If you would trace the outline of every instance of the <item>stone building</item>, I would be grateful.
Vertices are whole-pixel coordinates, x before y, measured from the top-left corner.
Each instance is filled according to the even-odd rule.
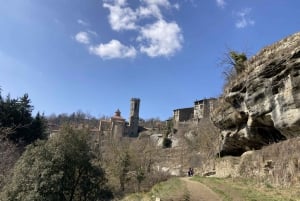
[[[173,117],[175,122],[182,122],[190,120],[193,118],[194,110],[194,108],[192,107],[190,108],[185,108],[177,109],[173,110]]]
[[[174,123],[176,124],[188,121],[192,121],[193,119],[196,123],[197,122],[201,119],[206,118],[210,118],[210,115],[215,107],[216,107],[217,101],[217,99],[215,98],[211,98],[207,99],[197,100],[194,102],[194,107],[188,108],[182,108],[173,110],[173,115]]]
[[[194,120],[198,120],[204,118],[210,118],[210,115],[215,107],[216,107],[216,103],[217,99],[213,98],[208,99],[196,100],[194,103],[194,113],[193,118]]]
[[[109,120],[100,120],[99,129],[100,133],[106,135],[110,135],[114,137],[114,138],[118,138],[122,137],[125,133],[126,123],[125,119],[121,117],[121,113],[119,109],[115,112],[115,115]]]
[[[125,136],[134,137],[138,137],[139,119],[139,113],[140,99],[136,98],[132,98],[131,101],[130,115],[129,120],[129,124],[121,115],[121,113],[119,109],[115,112],[115,115],[108,120],[100,120],[99,129],[101,135],[111,136],[114,138],[120,138]]]

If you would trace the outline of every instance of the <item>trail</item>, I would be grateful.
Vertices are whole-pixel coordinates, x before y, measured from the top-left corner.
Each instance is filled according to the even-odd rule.
[[[222,201],[222,199],[214,192],[209,188],[203,184],[199,182],[190,180],[190,178],[186,177],[184,177],[180,179],[185,182],[189,195],[190,201]]]

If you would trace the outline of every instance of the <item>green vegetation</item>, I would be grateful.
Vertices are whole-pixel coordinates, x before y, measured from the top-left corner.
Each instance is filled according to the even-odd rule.
[[[172,178],[168,180],[157,184],[153,186],[150,192],[146,193],[138,193],[132,194],[121,200],[124,201],[148,201],[155,200],[156,196],[162,200],[175,200],[184,197],[185,201],[186,200],[190,197],[189,196],[186,192],[184,195],[181,195],[185,188],[184,184],[182,182],[179,178]]]
[[[221,66],[224,68],[223,73],[225,77],[225,82],[223,87],[224,89],[229,85],[231,81],[235,79],[238,74],[240,74],[245,71],[246,67],[247,56],[246,55],[244,52],[240,52],[231,50],[228,50],[225,54],[221,61]]]
[[[91,135],[88,130],[80,130],[75,128],[90,128],[96,126],[96,120],[81,112],[74,113],[69,116],[65,115],[53,116],[49,119],[54,124],[68,124],[72,127],[60,128],[60,131],[47,139],[46,130],[46,119],[38,113],[34,118],[32,114],[33,107],[27,94],[19,98],[13,99],[9,96],[3,98],[0,92],[0,152],[1,156],[0,165],[0,200],[10,201],[27,200],[66,200],[70,201],[109,200],[114,196],[119,199],[130,193],[137,192],[126,197],[122,200],[139,200],[150,201],[157,197],[163,200],[189,200],[193,196],[179,178],[168,179],[170,175],[158,170],[156,165],[166,159],[162,155],[173,151],[173,149],[161,150],[146,135],[133,140],[129,138],[115,139],[108,136]],[[195,177],[195,180],[202,182],[216,192],[225,201],[237,200],[254,201],[264,200],[269,201],[293,201],[300,200],[300,191],[294,187],[299,183],[298,171],[299,167],[298,153],[294,151],[299,149],[299,142],[284,142],[280,146],[274,145],[257,152],[262,155],[248,155],[240,165],[239,174],[245,177],[250,177],[254,179],[229,178],[223,179]],[[185,158],[192,167],[198,167],[205,166],[214,161],[219,147],[218,132],[209,120],[201,120],[198,124],[187,128],[178,129],[176,135],[181,135],[184,149],[181,150],[180,157],[182,165]],[[171,120],[165,126],[160,122],[152,120],[147,124],[164,133],[163,148],[172,147],[172,142],[168,136],[175,133]],[[236,73],[243,71],[246,57],[243,53],[230,52]],[[255,178],[255,170],[259,168],[271,172],[262,178]],[[257,163],[250,163],[254,161],[267,161],[267,159],[276,165],[266,166],[264,162],[258,167]],[[280,188],[276,185],[285,186],[290,188]]]
[[[30,104],[30,100],[28,94],[24,94],[21,98],[12,98],[8,95],[5,99],[1,95],[1,90],[0,93],[0,140],[9,140],[15,143],[27,145],[33,142],[37,139],[43,139],[46,137],[45,132],[46,124],[45,119],[39,112],[34,118],[32,115],[33,106]]]
[[[18,159],[24,150],[27,145],[32,143],[39,139],[43,139],[47,138],[46,129],[46,121],[43,115],[41,115],[38,112],[35,117],[32,114],[33,107],[29,98],[28,94],[24,94],[21,98],[11,98],[9,94],[5,99],[1,93],[1,87],[0,90],[0,191],[11,176],[13,167],[15,163]]]
[[[295,201],[300,199],[299,191],[295,188],[270,188],[270,185],[261,185],[254,182],[248,179],[240,178],[224,178],[202,177],[194,177],[194,180],[203,183],[209,187],[218,194],[219,194],[221,198],[225,201],[231,201],[236,199],[246,201],[262,201],[260,200],[269,201]]]
[[[247,179],[239,178],[225,178],[203,177],[197,177],[197,176],[192,179],[199,182],[200,182],[207,186],[217,193],[223,201],[232,201],[236,200],[251,201],[296,201],[300,199],[300,191],[296,187],[290,188],[278,188],[272,187],[268,184],[260,185],[251,180]],[[167,181],[157,184],[152,188],[150,192],[146,193],[138,193],[132,194],[121,200],[124,201],[148,201],[155,200],[156,196],[162,200],[190,200],[190,196],[185,186],[182,181],[178,178],[172,178]]]
[[[16,164],[13,171],[13,176],[10,182],[5,186],[1,195],[0,200],[13,201],[38,201],[43,200],[52,201],[62,200],[75,201],[80,200],[84,201],[95,200],[103,200],[112,197],[112,193],[107,189],[105,174],[101,166],[97,166],[92,163],[92,157],[87,140],[87,133],[83,131],[76,131],[69,128],[64,128],[61,132],[53,136],[48,141],[39,141],[28,146],[26,150]]]
[[[184,187],[183,183],[182,182],[179,178],[172,178],[168,180],[155,185],[152,189],[150,193],[154,196],[159,197],[162,199],[176,195],[177,192],[178,194],[178,191],[182,191]]]
[[[246,54],[242,52],[243,53],[241,53],[234,51],[230,51],[229,53],[231,61],[232,66],[235,68],[237,74],[242,73],[245,68],[245,62],[247,59],[247,58]]]

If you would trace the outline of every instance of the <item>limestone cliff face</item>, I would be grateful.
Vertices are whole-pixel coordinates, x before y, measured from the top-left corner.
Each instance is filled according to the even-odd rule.
[[[230,82],[223,95],[220,101],[220,106],[215,112],[212,118],[215,125],[222,130],[222,149],[221,154],[226,155],[239,155],[248,150],[261,148],[262,146],[300,135],[300,33],[297,33],[265,48],[246,62],[246,69]]]

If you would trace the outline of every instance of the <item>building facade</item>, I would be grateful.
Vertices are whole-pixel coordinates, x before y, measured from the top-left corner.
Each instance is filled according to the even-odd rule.
[[[175,122],[182,122],[191,120],[193,117],[194,112],[194,108],[192,107],[190,108],[185,108],[177,109],[173,110],[173,118]]]
[[[205,118],[210,118],[210,116],[213,110],[216,106],[216,103],[217,99],[213,98],[208,99],[196,100],[194,103],[194,115],[193,117],[195,120]]]

